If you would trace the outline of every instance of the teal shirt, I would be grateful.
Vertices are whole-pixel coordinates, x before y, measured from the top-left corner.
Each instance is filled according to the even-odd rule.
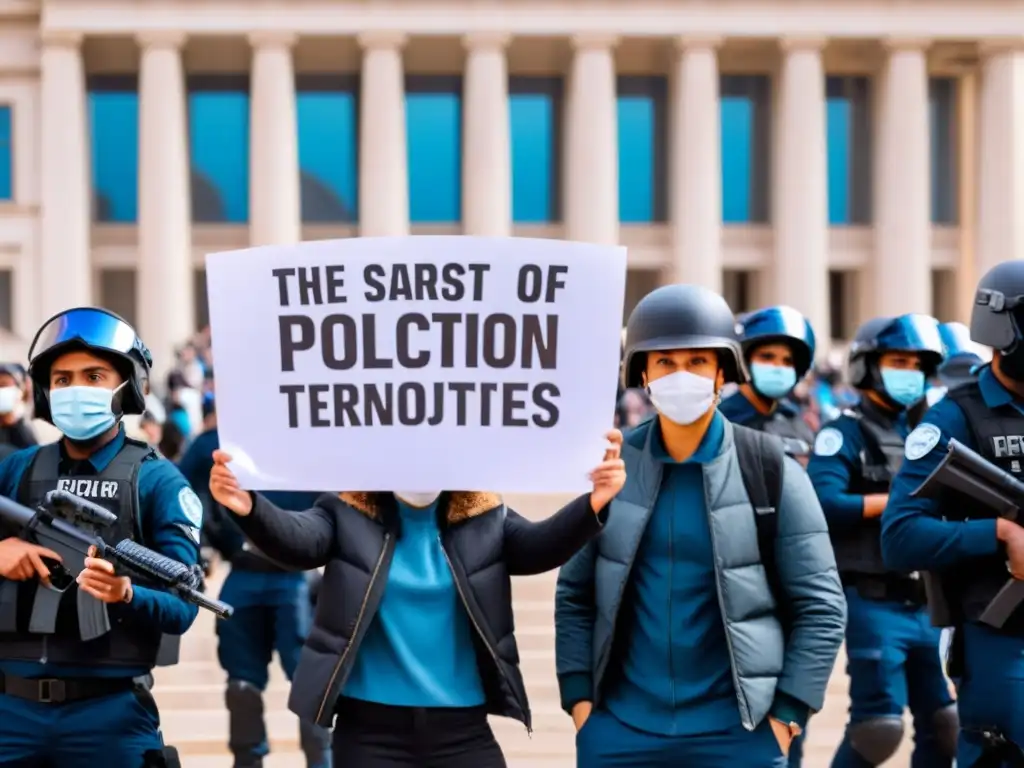
[[[436,518],[436,504],[419,510],[398,501],[401,528],[380,606],[368,628],[342,692],[346,697],[394,706],[425,707],[472,707],[484,704],[486,699],[477,665],[471,624],[444,553]]]

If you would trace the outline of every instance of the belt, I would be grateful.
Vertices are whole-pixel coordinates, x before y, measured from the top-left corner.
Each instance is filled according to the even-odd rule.
[[[36,703],[59,704],[91,699],[131,690],[136,686],[133,678],[50,678],[28,679],[3,674],[0,678],[0,693]]]

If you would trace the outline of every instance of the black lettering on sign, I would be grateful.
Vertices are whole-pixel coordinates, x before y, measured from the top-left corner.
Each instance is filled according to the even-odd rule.
[[[331,312],[313,319],[297,307],[347,303],[345,265],[293,266],[273,270],[280,306],[291,310],[278,316],[278,341],[282,374],[307,369],[329,373],[318,382],[280,384],[289,427],[346,428],[455,425],[460,427],[551,428],[559,422],[560,389],[553,381],[531,382],[504,372],[502,382],[490,380],[485,371],[557,371],[560,318],[555,309],[537,313],[536,304],[555,304],[568,279],[568,266],[525,264],[518,271],[515,298],[535,311],[519,311],[507,304],[499,311],[465,311],[467,302],[485,302],[490,264],[412,262],[364,265],[356,274],[362,279],[363,298],[372,304],[417,302],[407,312]],[[387,370],[439,371],[456,369],[464,372],[459,381],[410,379],[396,375],[395,382],[352,375],[356,372]]]

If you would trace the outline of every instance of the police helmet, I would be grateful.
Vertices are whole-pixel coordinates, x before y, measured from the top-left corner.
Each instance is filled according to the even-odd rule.
[[[41,326],[30,345],[28,374],[35,385],[33,392],[36,417],[52,423],[49,404],[49,372],[53,361],[63,353],[82,348],[111,360],[125,380],[125,385],[118,390],[113,403],[116,415],[142,414],[145,410],[152,359],[151,354],[132,327],[121,317],[105,309],[90,307],[83,307],[66,310],[54,316]]]
[[[646,353],[651,351],[682,349],[712,349],[717,351],[726,382],[744,383],[748,378],[732,310],[720,295],[702,286],[686,284],[675,284],[658,288],[643,297],[631,313],[627,323],[623,371],[623,384],[626,388],[642,386],[642,373],[646,364]]]
[[[977,286],[970,324],[970,338],[977,343],[1008,354],[1015,350],[1022,337],[1024,314],[1024,261],[1014,260],[1001,263],[992,268],[982,277]]]
[[[766,344],[779,343],[785,344],[792,350],[798,379],[805,375],[813,363],[816,342],[814,332],[810,323],[802,313],[788,306],[773,306],[754,311],[741,316],[738,320],[738,331],[745,358],[748,363],[751,354],[756,348]]]
[[[938,330],[938,323],[934,318],[920,314],[908,314],[895,317],[875,318],[863,324],[858,330],[849,350],[848,375],[851,386],[860,389],[874,389],[881,386],[880,375],[877,368],[878,359],[882,353],[899,351],[917,353],[920,357],[923,371],[927,377],[933,376],[944,358],[943,344]]]
[[[944,346],[946,358],[938,370],[938,378],[944,386],[951,388],[975,379],[975,368],[985,362],[979,353],[975,344],[971,341],[969,329],[962,322],[940,323],[939,330]]]

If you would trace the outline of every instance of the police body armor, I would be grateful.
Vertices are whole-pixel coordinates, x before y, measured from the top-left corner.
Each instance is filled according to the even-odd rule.
[[[987,406],[976,382],[969,382],[949,391],[946,397],[954,400],[963,412],[977,450],[985,459],[1020,479],[1024,479],[1024,415],[1010,404],[996,408]],[[1005,554],[1001,553],[990,557],[980,558],[958,567],[948,574],[940,574],[945,597],[953,612],[954,624],[977,619],[1008,580]],[[993,514],[968,496],[951,491],[944,491],[940,504],[940,514],[946,520],[965,520],[969,518],[991,518]],[[1024,635],[1024,610],[1018,609],[1004,626],[1004,631]]]
[[[783,409],[781,404],[771,414],[760,419],[752,427],[773,435],[781,439],[786,454],[797,459],[805,459],[810,456],[814,440],[814,434],[810,427],[801,417],[798,412]]]
[[[41,661],[84,666],[144,667],[177,663],[176,643],[170,641],[161,652],[162,636],[158,630],[132,622],[125,606],[108,605],[111,630],[95,640],[84,641],[80,639],[76,599],[77,588],[73,585],[61,597],[54,633],[48,634],[29,631],[38,583],[33,580],[18,584],[16,603],[4,605],[0,615],[0,657],[8,660]],[[113,543],[126,539],[142,542],[139,520],[138,474],[141,463],[159,456],[147,444],[126,438],[124,445],[103,472],[95,473],[87,462],[78,462],[80,473],[62,475],[60,471],[60,443],[48,444],[39,449],[23,476],[18,492],[18,500],[26,506],[36,508],[50,490],[65,490],[88,499],[116,515],[117,523],[99,532],[106,541]],[[0,529],[0,537],[21,536],[21,530]]]
[[[864,446],[860,454],[859,473],[852,479],[849,493],[861,496],[888,493],[891,483],[903,460],[905,440],[896,430],[894,422],[870,402],[865,401],[843,413],[856,420],[864,439]],[[845,577],[856,574],[879,575],[891,573],[884,565],[881,550],[881,523],[879,518],[865,520],[855,531],[844,532],[832,538],[839,572]]]

